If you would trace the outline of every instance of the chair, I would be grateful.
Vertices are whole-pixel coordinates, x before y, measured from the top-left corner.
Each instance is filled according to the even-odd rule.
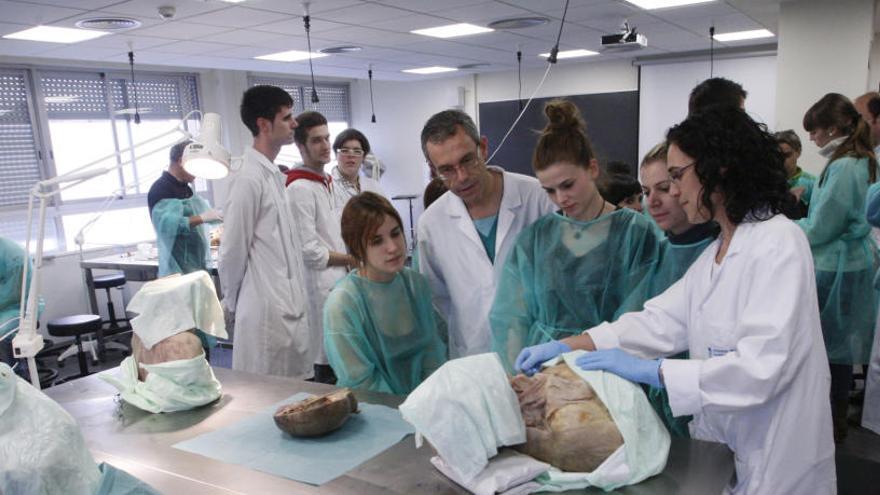
[[[128,348],[124,345],[116,342],[104,342],[104,337],[116,334],[131,328],[127,323],[128,319],[124,317],[117,320],[111,294],[111,288],[118,288],[121,290],[125,285],[127,281],[124,273],[113,274],[95,277],[93,280],[95,290],[103,289],[106,293],[108,314],[108,321],[102,321],[102,324],[108,324],[106,336],[103,331],[99,331],[97,335],[98,343],[98,352],[103,360],[103,350],[108,349],[115,349],[124,352],[128,352]],[[120,326],[119,321],[127,322],[124,326]]]
[[[87,350],[91,352],[94,360],[97,361],[97,357],[95,354],[94,341],[89,341],[84,344],[82,338],[84,335],[98,332],[101,328],[102,321],[100,316],[87,314],[85,315],[76,315],[58,318],[48,322],[46,327],[49,334],[55,337],[74,337],[75,341],[74,351],[77,355],[80,369],[80,373],[79,377],[87,376],[89,372],[86,360],[86,354]],[[63,359],[70,355],[70,349],[67,349],[58,359],[59,364],[63,363]]]

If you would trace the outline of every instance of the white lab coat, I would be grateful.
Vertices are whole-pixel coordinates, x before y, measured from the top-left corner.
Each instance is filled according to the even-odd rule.
[[[494,265],[487,255],[478,233],[463,201],[451,192],[444,193],[419,218],[417,241],[420,271],[429,281],[435,304],[448,323],[450,358],[456,358],[490,351],[491,331],[488,317],[495,295],[496,286],[508,254],[521,230],[546,214],[553,212],[555,207],[536,179],[520,174],[506,172],[493,165],[490,169],[503,172],[503,193],[498,215]]]
[[[303,289],[304,283],[301,241],[285,193],[285,177],[272,162],[254,148],[245,149],[242,166],[231,176],[228,195],[224,211],[224,231],[220,251],[219,277],[224,294],[223,304],[225,309],[235,313],[233,368],[254,373],[301,377],[310,376],[313,371],[312,354],[316,344],[309,333],[307,307]]]
[[[334,207],[337,212],[337,217],[341,219],[341,213],[348,201],[354,196],[360,193],[353,187],[349,186],[343,178],[337,166],[334,166],[331,172],[333,183],[332,191],[334,200]],[[372,178],[361,175],[359,177],[360,192],[365,192],[369,191],[380,195],[385,196],[378,182]]]
[[[312,350],[312,361],[317,364],[328,364],[323,345],[323,309],[326,299],[338,280],[345,276],[347,272],[343,267],[327,267],[330,251],[345,253],[346,249],[342,238],[339,220],[334,211],[335,202],[331,191],[322,183],[300,178],[287,186],[287,197],[295,217],[302,241],[302,255],[305,266],[305,284],[309,307],[309,326],[312,340],[315,344]],[[331,188],[336,187],[331,182]]]
[[[645,303],[644,311],[626,314],[613,323],[605,323],[588,331],[599,349],[619,347],[646,359],[689,351],[691,359],[665,359],[661,367],[674,416],[695,415],[690,427],[693,438],[726,443],[734,452],[738,483],[727,492],[749,494],[836,494],[836,479],[829,394],[830,374],[820,324],[814,271],[809,244],[801,228],[779,214],[768,221],[739,224],[722,264],[714,264],[720,241],[710,244],[683,277],[665,292]]]
[[[865,394],[862,416],[862,426],[880,435],[880,318],[878,318],[875,327],[875,332],[873,345],[870,359],[866,369]]]

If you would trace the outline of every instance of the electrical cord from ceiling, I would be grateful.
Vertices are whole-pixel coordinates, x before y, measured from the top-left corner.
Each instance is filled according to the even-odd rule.
[[[371,122],[376,124],[376,119],[374,103],[373,94],[373,86],[372,88],[373,76],[372,65],[370,65],[368,71],[369,89],[370,93],[371,113],[372,111]]]
[[[566,17],[569,4],[569,0],[566,0],[565,2],[563,14],[561,21],[559,30],[557,36],[556,42],[552,49],[548,58],[548,63],[555,64],[557,61],[557,57],[559,50],[559,46],[561,39],[562,32]]]
[[[522,51],[519,45],[516,54],[517,58],[518,74],[518,99],[519,111],[522,111],[523,107],[522,98]]]
[[[132,48],[130,44],[128,55],[130,67],[131,83],[133,94],[134,109],[135,111],[133,120],[135,124],[140,124],[141,118],[139,112],[138,100],[137,91],[137,87],[135,79],[134,60],[134,53]]]
[[[317,94],[314,75],[312,57],[312,53],[310,37],[310,27],[309,2],[303,2],[304,14],[303,20],[307,39],[307,44],[309,65],[311,81],[311,102],[316,105],[320,101]]]
[[[561,37],[569,4],[569,0],[565,1],[563,14],[557,36],[556,43],[551,51],[547,60],[548,64],[546,69],[541,79],[535,89],[521,109],[517,117],[511,125],[487,161],[489,164],[494,157],[503,146],[511,133],[521,119],[531,103],[544,84],[550,72],[553,65],[557,62],[556,57],[559,50],[559,44]]]
[[[709,52],[710,60],[710,78],[714,77],[714,40],[715,28],[714,24],[709,27],[710,41],[710,54]]]
[[[543,85],[550,72],[553,65],[552,63],[548,63],[547,67],[543,76],[539,83],[523,107],[519,114],[486,162],[490,164],[494,157],[502,147],[511,133],[526,111],[534,98]]]

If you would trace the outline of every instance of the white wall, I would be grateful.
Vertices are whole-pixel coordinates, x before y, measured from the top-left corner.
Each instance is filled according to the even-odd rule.
[[[837,92],[853,98],[865,92],[868,84],[868,67],[873,34],[874,0],[801,0],[781,3],[778,33],[779,38],[776,112],[778,128],[792,128],[799,132],[803,146],[800,166],[814,173],[820,172],[825,163],[803,129],[802,120],[806,110],[828,92]]]
[[[639,134],[639,157],[643,156],[654,146],[664,140],[667,129],[687,116],[689,94],[696,85],[709,77],[709,65],[707,60],[642,66],[641,78]],[[771,56],[715,60],[713,73],[714,77],[723,77],[740,83],[747,92],[746,110],[756,121],[767,123],[771,130],[776,121],[776,56]]]
[[[535,96],[538,98],[560,96],[605,93],[638,90],[638,70],[630,61],[584,62],[562,61],[553,66],[544,84]],[[476,76],[478,98],[479,102],[514,100],[518,98],[517,73],[512,71],[481,74]],[[546,69],[523,71],[523,99],[527,99],[534,92]]]
[[[422,195],[429,176],[429,170],[421,150],[420,137],[422,127],[429,117],[437,112],[458,106],[459,88],[464,88],[465,96],[464,105],[458,108],[475,117],[474,83],[472,75],[416,82],[393,82],[373,81],[373,94],[377,123],[371,123],[370,95],[368,81],[357,81],[351,84],[352,125],[363,132],[368,138],[373,151],[386,167],[386,172],[379,183],[388,197],[407,194],[415,194],[419,196],[413,203],[415,225],[422,210]],[[393,201],[409,231],[409,209],[406,201]]]

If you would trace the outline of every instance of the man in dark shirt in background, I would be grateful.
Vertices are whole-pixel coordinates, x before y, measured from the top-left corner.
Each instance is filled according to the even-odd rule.
[[[182,165],[182,158],[184,150],[191,141],[184,141],[173,146],[170,151],[170,166],[151,187],[148,196],[148,206],[152,222],[156,231],[159,256],[159,275],[163,276],[175,273],[187,273],[206,269],[209,256],[209,245],[206,224],[222,222],[222,218],[219,212],[215,210],[202,198],[194,194],[190,184],[195,180],[194,176],[186,172]]]

